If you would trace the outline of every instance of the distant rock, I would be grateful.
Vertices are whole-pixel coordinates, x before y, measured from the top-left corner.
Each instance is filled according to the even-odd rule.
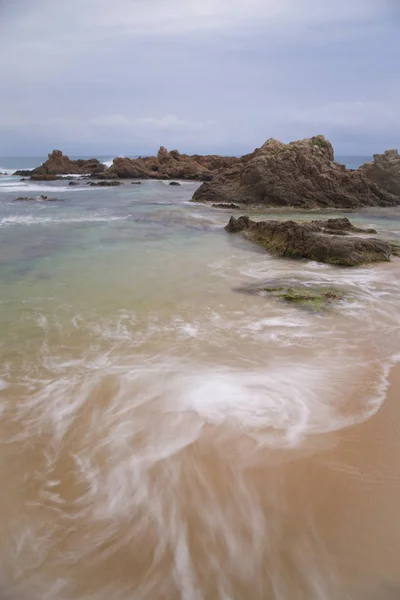
[[[237,205],[232,203],[221,203],[219,204],[214,204],[211,206],[215,208],[228,209],[237,209],[241,208]]]
[[[235,157],[221,157],[212,155],[206,156],[181,154],[176,150],[168,151],[165,147],[161,146],[156,157],[140,157],[136,159],[132,159],[124,157],[115,158],[112,165],[104,172],[104,177],[111,178],[115,178],[166,179],[185,179],[199,181],[210,181],[215,173],[236,163],[239,159]]]
[[[251,154],[242,157],[230,167],[222,169],[210,182],[203,183],[194,194],[193,201],[210,202],[217,204],[236,203],[264,206],[278,206],[300,208],[353,208],[371,205],[392,206],[400,203],[400,198],[390,193],[365,176],[362,170],[352,171],[334,161],[334,154],[332,144],[322,136],[316,136],[312,138],[285,144],[273,139],[268,140],[261,148],[257,149]]]
[[[116,180],[111,181],[105,180],[106,181],[92,182],[88,182],[87,185],[92,186],[104,187],[108,187],[119,186],[123,184],[120,181]]]
[[[394,195],[400,197],[400,156],[398,150],[392,149],[393,150],[388,150],[382,154],[375,154],[373,162],[366,163],[359,168],[358,171],[381,188]]]
[[[48,196],[42,195],[41,196],[35,197],[19,197],[14,200],[17,201],[41,201],[54,202],[58,202],[62,200],[55,198],[49,198]]]
[[[69,182],[69,186],[75,186],[79,185],[78,182],[72,180]]]
[[[32,170],[18,170],[13,173],[13,176],[30,176],[32,172]]]
[[[38,181],[52,181],[60,179],[59,176],[51,174],[39,172],[33,172],[30,178],[31,180]]]
[[[310,260],[344,266],[355,266],[368,263],[390,260],[393,250],[390,243],[375,238],[369,239],[345,235],[350,231],[367,232],[353,227],[347,219],[331,219],[327,221],[315,221],[308,223],[298,223],[294,221],[279,221],[273,220],[257,222],[250,219],[246,215],[238,218],[231,217],[226,229],[230,233],[242,232],[245,237],[257,243],[273,254],[278,256],[294,258],[305,258]],[[336,235],[326,233],[336,229]]]
[[[101,174],[105,171],[106,167],[95,158],[86,160],[81,159],[77,160],[71,160],[59,150],[55,150],[48,155],[48,160],[40,166],[32,171],[16,171],[15,175],[29,175],[34,180],[48,180],[57,179],[57,176],[73,174]]]
[[[168,184],[171,186],[181,186],[181,183],[173,181]]]
[[[141,185],[143,183],[140,181],[132,181],[131,184],[137,185]]]

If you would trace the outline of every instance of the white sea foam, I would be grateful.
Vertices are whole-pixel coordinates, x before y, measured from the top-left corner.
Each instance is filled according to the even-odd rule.
[[[88,215],[76,217],[63,217],[59,218],[55,217],[37,217],[30,215],[12,215],[0,219],[0,228],[18,225],[33,226],[47,224],[69,224],[74,223],[99,222],[122,221],[130,218],[130,215],[125,216],[101,215],[92,214],[94,215]]]
[[[59,193],[82,191],[87,191],[95,189],[95,186],[90,186],[82,185],[82,187],[78,186],[73,186],[57,185],[51,186],[46,184],[15,181],[0,181],[0,193],[9,192],[25,192],[28,194],[32,192],[51,192],[55,195]]]
[[[112,166],[113,162],[114,159],[112,158],[110,159],[109,159],[105,161],[103,161],[102,165],[103,164],[108,168]]]
[[[5,168],[0,166],[0,173],[7,173],[7,175],[11,176],[18,170],[23,170],[19,167],[13,168]],[[22,167],[24,168],[22,169],[28,171],[32,171],[34,168],[35,167],[29,168]],[[0,182],[2,178],[0,175]]]

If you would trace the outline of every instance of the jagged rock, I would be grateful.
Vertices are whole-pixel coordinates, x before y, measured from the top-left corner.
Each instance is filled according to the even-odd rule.
[[[400,197],[400,156],[398,150],[394,149],[385,151],[383,154],[375,154],[373,162],[366,163],[359,168],[359,172],[379,186],[388,192]]]
[[[32,180],[48,180],[57,179],[57,176],[61,175],[76,174],[100,174],[104,172],[106,168],[104,164],[100,163],[97,159],[91,159],[85,160],[81,159],[77,160],[71,160],[59,150],[55,150],[48,155],[48,160],[39,167],[38,167],[32,171],[17,171],[16,174],[30,175]]]
[[[107,181],[93,182],[88,182],[87,185],[91,186],[108,187],[119,186],[123,184],[121,182],[117,180],[109,181],[105,180]]]
[[[366,177],[361,170],[352,171],[334,162],[333,146],[322,136],[317,136],[312,138],[285,144],[273,139],[267,141],[263,146],[252,153],[244,156],[230,168],[222,169],[219,174],[214,175],[213,180],[200,186],[193,196],[193,201],[203,202],[224,203],[237,202],[252,205],[285,206],[300,208],[335,207],[353,208],[359,206],[369,205],[392,206],[400,203],[400,198],[391,194]]]
[[[182,185],[178,182],[173,181],[168,184],[171,186],[180,186]]]
[[[243,232],[244,236],[264,247],[273,254],[284,257],[309,259],[315,261],[345,266],[354,266],[372,262],[389,261],[393,252],[389,243],[376,238],[368,239],[352,236],[343,236],[343,232],[349,233],[348,223],[344,223],[346,229],[340,229],[340,223],[335,223],[336,219],[329,219],[330,223],[322,221],[315,221],[308,223],[298,223],[294,221],[278,221],[274,220],[258,222],[250,220],[248,216],[242,216],[237,219],[231,217],[229,222],[225,229],[231,233]],[[336,235],[328,235],[325,230],[331,230],[337,225]]]
[[[113,178],[167,179],[185,179],[203,181],[209,181],[213,179],[213,174],[236,163],[239,159],[235,157],[203,156],[196,155],[190,156],[185,154],[181,154],[176,150],[169,151],[165,148],[161,146],[156,157],[140,157],[136,159],[132,159],[124,157],[115,158],[111,167],[105,171],[104,177]]]

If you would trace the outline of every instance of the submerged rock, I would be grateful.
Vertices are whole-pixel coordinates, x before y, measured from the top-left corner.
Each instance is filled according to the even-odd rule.
[[[285,144],[273,139],[268,140],[261,148],[257,149],[251,154],[242,157],[229,168],[224,169],[213,177],[212,181],[201,185],[193,197],[193,201],[219,203],[239,203],[253,205],[276,206],[284,206],[300,208],[339,207],[351,208],[370,205],[389,206],[400,204],[400,196],[393,195],[366,176],[362,170],[352,171],[334,161],[334,152],[331,143],[322,136],[316,136],[311,138]]]
[[[35,197],[19,197],[14,200],[17,201],[41,201],[54,202],[58,202],[62,200],[55,198],[49,198],[48,196],[42,195],[41,196]]]
[[[268,298],[272,298],[278,301],[293,305],[300,308],[310,310],[314,312],[320,312],[325,311],[344,299],[345,296],[342,290],[339,290],[332,287],[327,287],[319,285],[312,285],[304,284],[298,281],[282,280],[274,280],[263,283],[253,284],[238,288],[234,291],[261,296]]]
[[[349,266],[355,266],[372,262],[389,261],[393,252],[389,243],[379,239],[367,239],[348,235],[350,222],[336,219],[300,223],[293,221],[279,221],[273,220],[258,222],[250,220],[248,216],[242,216],[237,219],[232,216],[225,229],[231,233],[243,232],[246,237],[262,246],[272,253],[278,256],[294,258],[302,258],[336,265]],[[337,230],[332,235],[332,229],[337,225]],[[366,233],[365,229],[356,231]],[[339,220],[345,228],[341,228]]]
[[[219,204],[214,204],[211,206],[215,208],[228,209],[237,209],[241,208],[237,205],[233,203],[221,203]]]
[[[121,182],[117,180],[110,181],[104,180],[106,181],[94,182],[88,182],[87,185],[91,186],[108,187],[119,186],[123,184]]]
[[[181,186],[181,183],[173,181],[168,184],[171,186]]]

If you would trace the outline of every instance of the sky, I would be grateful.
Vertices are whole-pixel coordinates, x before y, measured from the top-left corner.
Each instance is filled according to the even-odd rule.
[[[0,0],[0,155],[29,156],[46,154],[55,147],[75,156],[153,154],[160,145],[191,153],[241,154],[252,150],[272,136],[285,142],[323,133],[333,143],[337,154],[367,155],[400,146],[400,0]]]

